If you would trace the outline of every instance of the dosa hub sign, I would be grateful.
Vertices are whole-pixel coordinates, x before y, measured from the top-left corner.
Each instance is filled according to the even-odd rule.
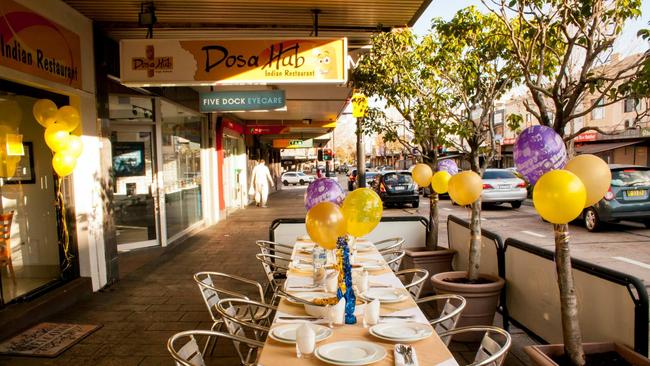
[[[78,35],[21,5],[11,0],[0,0],[0,65],[51,81],[71,86],[78,89],[82,88],[80,40]]]
[[[269,83],[273,84],[290,83],[345,83],[347,79],[346,59],[347,55],[347,42],[345,38],[335,39],[313,38],[314,39],[228,40],[165,40],[141,39],[120,41],[121,79],[124,84],[141,86],[158,85],[189,85]]]

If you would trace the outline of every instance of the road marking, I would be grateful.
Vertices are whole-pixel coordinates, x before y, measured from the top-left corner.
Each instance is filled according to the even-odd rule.
[[[631,259],[624,257],[612,257],[615,259],[632,264],[648,269],[650,269],[650,265],[642,262]]]
[[[523,233],[533,236],[541,238],[545,238],[546,236],[541,234],[530,231],[524,230],[526,231],[520,231]]]

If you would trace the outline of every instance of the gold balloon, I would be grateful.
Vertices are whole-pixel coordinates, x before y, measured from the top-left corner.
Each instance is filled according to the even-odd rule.
[[[338,238],[345,235],[345,221],[341,209],[335,204],[331,202],[321,202],[310,209],[307,214],[305,223],[308,234],[313,241],[326,249],[335,249]]]
[[[429,186],[433,173],[431,168],[427,164],[419,163],[421,164],[416,164],[412,171],[412,175],[413,179],[420,187],[424,187]]]
[[[377,226],[381,219],[383,210],[383,205],[381,199],[376,192],[368,188],[359,188],[347,195],[341,207],[346,223],[348,233],[356,237],[361,237],[371,232]]]
[[[594,155],[587,154],[580,155],[570,160],[567,164],[564,169],[574,173],[582,181],[586,189],[587,197],[584,208],[594,205],[599,202],[605,195],[609,189],[611,184],[611,171],[605,161]]]
[[[6,161],[6,177],[9,178],[15,176],[16,171],[19,163],[22,157],[20,156],[7,156]]]
[[[440,194],[447,193],[448,189],[449,182],[452,177],[450,173],[446,171],[437,171],[433,176],[431,180],[431,184],[434,191]]]
[[[584,185],[578,176],[571,172],[566,170],[553,170],[544,174],[536,183],[533,192],[533,202],[535,208],[542,218],[554,224],[564,224],[573,220],[579,216],[585,206],[585,202],[587,197],[587,193]]]
[[[64,150],[63,151],[68,153],[72,155],[76,158],[77,158],[82,154],[83,150],[83,143],[81,137],[76,135],[70,135],[66,149]]]
[[[19,128],[22,118],[22,110],[19,104],[14,100],[8,100],[0,101],[0,118],[1,124],[7,125],[15,129]]]
[[[41,99],[36,101],[33,107],[33,114],[37,122],[46,128],[55,123],[56,115],[58,111],[57,107],[55,103],[48,99]]]
[[[65,152],[58,152],[53,155],[52,164],[55,171],[60,177],[64,177],[69,175],[72,173],[76,166],[77,161],[75,157]]]
[[[80,115],[78,111],[75,107],[69,106],[62,106],[57,112],[55,117],[56,121],[55,124],[63,126],[69,133],[76,129],[79,125],[81,121]]]
[[[459,205],[463,206],[472,204],[480,198],[483,187],[482,179],[478,174],[472,171],[463,171],[451,177],[448,183],[448,191],[451,199]]]
[[[65,127],[57,124],[55,124],[46,128],[44,135],[45,141],[52,151],[57,152],[64,150],[68,147],[68,143],[70,139],[70,134]]]

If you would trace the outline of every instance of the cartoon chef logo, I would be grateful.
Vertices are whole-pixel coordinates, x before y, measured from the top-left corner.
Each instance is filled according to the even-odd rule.
[[[333,47],[324,46],[316,48],[312,51],[315,59],[315,71],[316,77],[325,79],[332,78],[336,78],[337,74],[337,63],[335,58],[336,56],[335,51]]]

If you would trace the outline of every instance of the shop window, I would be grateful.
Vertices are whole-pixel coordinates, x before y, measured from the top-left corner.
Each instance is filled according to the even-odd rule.
[[[6,165],[1,169],[0,188],[0,213],[4,215],[1,225],[7,224],[9,240],[0,242],[0,305],[27,298],[48,287],[57,285],[78,275],[78,268],[74,238],[74,206],[67,202],[68,235],[71,240],[71,249],[75,258],[70,266],[65,265],[60,244],[63,237],[61,210],[55,202],[57,183],[52,166],[52,153],[46,144],[43,137],[44,129],[33,117],[32,109],[36,101],[42,98],[51,99],[59,107],[70,104],[68,97],[6,81],[0,79],[0,118],[2,126],[22,136],[23,152],[15,166],[15,172],[7,173]],[[65,179],[62,191],[65,201],[71,201],[69,195],[69,179]]]
[[[625,113],[629,113],[642,110],[641,101],[637,98],[628,98],[624,100],[624,111]]]
[[[591,113],[591,119],[594,120],[599,120],[604,118],[604,100],[605,99],[601,98],[596,101],[593,102],[597,107],[592,110]]]

